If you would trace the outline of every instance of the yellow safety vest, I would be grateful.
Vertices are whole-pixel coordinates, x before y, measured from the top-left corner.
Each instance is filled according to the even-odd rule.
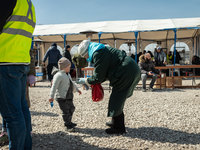
[[[35,13],[35,9],[31,1],[32,0],[17,0],[17,2],[12,14],[4,26],[3,29],[2,33],[0,33],[0,63],[4,62],[15,63],[30,63],[30,57],[29,52],[31,47],[32,39],[32,35],[35,27],[36,21]]]
[[[172,59],[172,54],[171,56],[167,55],[167,63],[171,63],[173,62],[169,59]]]

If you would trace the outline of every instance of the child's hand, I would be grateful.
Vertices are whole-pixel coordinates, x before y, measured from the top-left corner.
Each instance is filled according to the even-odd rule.
[[[49,101],[50,103],[54,101],[54,99],[53,98],[49,98]]]
[[[81,95],[83,93],[80,91],[78,91],[79,95]]]

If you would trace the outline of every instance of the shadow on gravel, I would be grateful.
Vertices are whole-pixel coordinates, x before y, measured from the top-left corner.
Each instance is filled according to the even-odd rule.
[[[177,89],[164,88],[162,89],[156,88],[155,87],[153,92],[186,92],[182,89],[178,89],[176,88]],[[137,87],[133,90],[138,91],[142,91],[142,87]],[[149,92],[147,87],[146,92]],[[144,93],[145,93],[145,92],[144,91]]]
[[[125,137],[138,138],[145,140],[159,142],[165,143],[167,142],[171,143],[184,144],[191,144],[193,145],[200,144],[200,134],[188,133],[180,131],[172,130],[167,128],[159,127],[144,127],[136,129],[126,127],[127,133],[122,135]],[[78,132],[86,134],[90,134],[92,136],[102,137],[106,136],[117,136],[115,135],[107,135],[104,130],[100,129],[78,129]]]
[[[48,116],[55,117],[60,116],[58,114],[47,112],[40,112],[30,111],[31,115],[38,116]]]
[[[111,149],[101,147],[101,148],[90,144],[85,142],[80,138],[85,137],[86,137],[86,135],[80,136],[71,135],[66,132],[64,132],[60,131],[55,133],[49,134],[37,134],[33,133],[32,135],[33,143],[33,150],[74,150],[109,150]],[[120,149],[116,149],[114,150],[118,150]]]
[[[154,89],[153,93],[154,92],[186,92],[182,89],[179,89],[175,88],[177,89]]]
[[[131,128],[127,128],[128,133],[127,136],[129,136],[133,138],[140,138],[144,140],[160,142],[165,143],[165,142],[181,144],[191,144],[193,145],[200,144],[200,134],[189,133],[175,130],[167,129],[169,128],[159,127],[143,127],[141,128],[135,129]]]
[[[42,85],[36,85],[35,87],[33,86],[29,88],[51,88],[51,86],[50,85],[46,86]]]

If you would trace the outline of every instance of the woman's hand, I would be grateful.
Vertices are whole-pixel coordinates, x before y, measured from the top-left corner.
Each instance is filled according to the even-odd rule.
[[[78,78],[78,81],[75,82],[78,84],[85,84],[85,82],[87,78]]]

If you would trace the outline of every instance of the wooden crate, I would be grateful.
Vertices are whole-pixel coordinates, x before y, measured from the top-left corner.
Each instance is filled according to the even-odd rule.
[[[165,88],[166,86],[166,73],[162,73],[161,76],[161,80],[160,79],[160,77],[158,77],[154,85],[154,88],[160,88],[160,81],[161,81],[161,87],[161,88]]]
[[[174,85],[177,86],[182,86],[182,78],[174,78]],[[172,77],[166,77],[166,85],[168,86],[172,86]]]

